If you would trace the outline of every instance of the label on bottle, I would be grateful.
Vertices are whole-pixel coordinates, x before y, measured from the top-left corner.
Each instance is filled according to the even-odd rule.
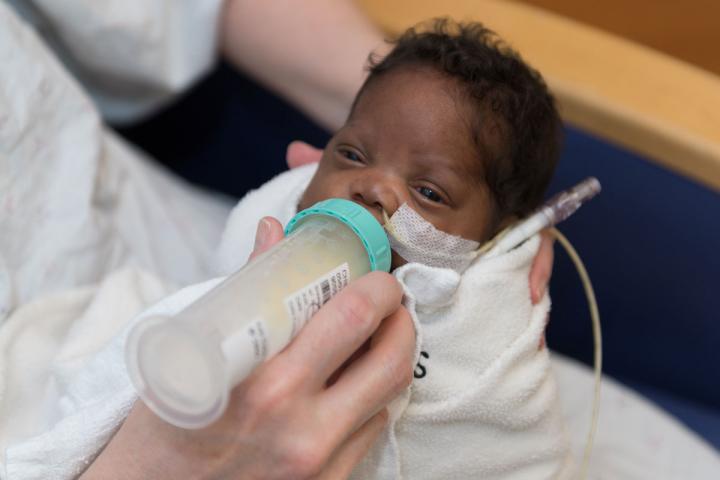
[[[310,284],[302,288],[284,299],[284,303],[293,325],[292,330],[292,337],[294,337],[297,333],[321,307],[349,283],[350,277],[350,271],[348,263],[346,262],[320,277]]]

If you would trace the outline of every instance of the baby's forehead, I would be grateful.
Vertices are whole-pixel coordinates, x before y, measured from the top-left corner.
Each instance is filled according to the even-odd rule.
[[[438,159],[444,159],[443,165],[462,176],[482,174],[484,150],[478,143],[486,136],[476,130],[478,125],[474,109],[458,80],[428,67],[404,67],[395,71],[386,72],[367,83],[359,94],[345,127],[369,142],[382,145],[388,149],[403,149],[411,152],[410,159],[423,165]]]
[[[468,92],[468,87],[459,79],[438,70],[432,66],[417,64],[409,64],[378,74],[371,75],[366,81],[356,96],[350,116],[360,107],[376,101],[379,95],[385,101],[400,103],[407,100],[407,96],[413,99],[415,94],[426,94],[418,98],[427,101],[437,100],[439,98],[426,95],[433,92],[441,92],[449,99],[454,101],[461,100],[456,107],[467,109],[466,99]]]

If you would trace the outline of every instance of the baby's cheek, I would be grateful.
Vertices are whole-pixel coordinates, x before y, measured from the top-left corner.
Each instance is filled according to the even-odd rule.
[[[408,263],[407,261],[393,250],[391,253],[392,253],[391,258],[391,271],[393,271],[397,268]]]
[[[299,210],[305,209],[310,207],[320,201],[330,198],[326,196],[323,196],[322,191],[323,193],[322,183],[319,179],[313,178],[313,179],[305,191],[300,201],[299,206]]]
[[[321,163],[321,165],[305,191],[299,205],[302,208],[308,208],[312,206],[316,203],[331,198],[346,198],[347,192],[342,187],[348,180],[341,178],[337,175],[327,171]]]
[[[301,198],[298,204],[297,208],[298,212],[308,208],[312,205],[309,201],[307,191],[306,191]]]

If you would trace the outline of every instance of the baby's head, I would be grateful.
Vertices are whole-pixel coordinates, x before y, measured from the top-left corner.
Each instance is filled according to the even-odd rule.
[[[356,97],[352,110],[345,124],[328,143],[317,171],[302,198],[299,207],[306,208],[318,201],[333,197],[349,199],[364,205],[382,222],[382,209],[390,216],[405,202],[439,230],[483,243],[514,219],[526,215],[539,206],[556,165],[560,147],[561,123],[553,100],[539,74],[528,66],[493,33],[477,23],[459,25],[438,19],[429,30],[411,29],[399,38],[393,50],[379,62],[370,60],[369,75]]]

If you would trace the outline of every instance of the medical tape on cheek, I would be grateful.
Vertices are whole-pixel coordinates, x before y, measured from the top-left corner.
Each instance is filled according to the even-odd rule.
[[[408,262],[416,262],[436,267],[453,269],[461,274],[477,256],[479,243],[446,233],[436,228],[404,202],[390,218],[385,212],[385,228],[388,234],[391,248]]]

